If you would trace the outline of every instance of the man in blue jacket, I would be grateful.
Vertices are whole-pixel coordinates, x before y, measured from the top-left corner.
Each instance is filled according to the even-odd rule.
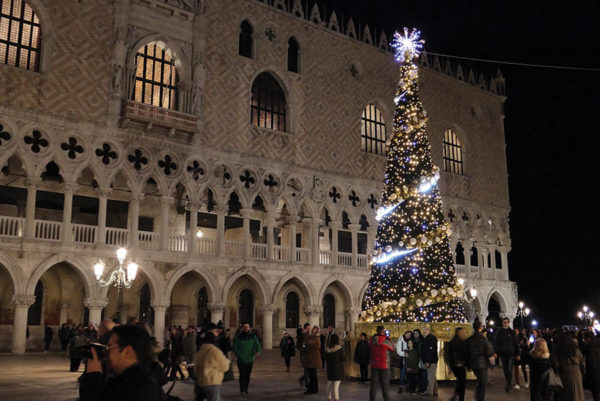
[[[513,329],[509,328],[510,320],[505,317],[502,321],[502,328],[497,331],[495,336],[494,343],[495,357],[500,359],[506,381],[505,389],[506,393],[510,391],[514,360],[520,360],[520,350],[517,337]],[[518,388],[516,384],[514,388]]]

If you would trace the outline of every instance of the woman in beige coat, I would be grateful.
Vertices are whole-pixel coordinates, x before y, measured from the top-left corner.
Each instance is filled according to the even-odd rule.
[[[222,383],[225,372],[229,370],[230,366],[230,361],[225,357],[223,353],[218,347],[214,345],[215,335],[209,330],[205,335],[204,342],[197,353],[194,359],[194,369],[197,379],[197,386],[196,401],[220,401],[220,387]]]
[[[319,335],[320,330],[318,326],[314,326],[311,331],[310,335],[304,338],[305,351],[302,356],[302,366],[306,369],[308,378],[307,390],[304,394],[314,394],[318,392],[318,388],[317,369],[322,366],[320,353],[321,343]]]
[[[563,389],[560,393],[560,401],[585,401],[584,393],[582,381],[582,372],[584,364],[584,358],[577,346],[575,339],[568,334],[563,334],[559,339],[554,352],[554,356],[559,368],[559,375],[563,385]]]

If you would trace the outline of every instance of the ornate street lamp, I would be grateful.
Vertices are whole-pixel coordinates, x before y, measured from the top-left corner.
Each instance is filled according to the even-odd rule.
[[[525,306],[524,302],[520,301],[518,305],[518,309],[517,314],[520,318],[521,325],[519,326],[524,329],[523,318],[528,316],[531,312],[530,308],[526,307]]]
[[[457,281],[460,286],[461,286],[463,290],[463,294],[462,298],[465,303],[472,312],[474,312],[471,306],[473,302],[477,296],[477,290],[473,287],[468,290],[465,289],[464,284],[464,279],[460,277]]]
[[[592,323],[595,316],[595,313],[589,309],[585,304],[582,308],[582,310],[577,313],[578,318],[584,321],[584,325],[588,327],[588,320],[590,325]]]
[[[120,322],[121,318],[121,312],[123,299],[122,288],[130,288],[137,274],[138,265],[132,261],[127,266],[127,272],[122,268],[128,251],[124,248],[119,248],[116,253],[119,264],[117,269],[113,270],[110,274],[109,279],[105,281],[102,278],[105,266],[104,262],[100,259],[94,266],[94,271],[96,278],[101,286],[105,287],[111,285],[117,288],[118,294],[117,308],[116,311],[115,316]]]

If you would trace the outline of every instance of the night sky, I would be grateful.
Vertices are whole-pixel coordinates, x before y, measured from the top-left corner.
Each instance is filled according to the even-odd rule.
[[[600,314],[600,301],[598,263],[598,208],[600,112],[600,72],[572,71],[469,62],[461,62],[489,76],[500,67],[507,83],[506,118],[505,122],[511,207],[510,221],[512,242],[512,251],[509,255],[510,278],[518,283],[520,298],[532,308],[532,316],[543,325],[576,322],[575,313],[585,303]],[[596,0],[576,1],[535,0],[519,1],[428,0],[414,1],[390,0],[320,0],[321,11],[335,9],[338,15],[352,16],[357,24],[361,22],[377,28],[376,39],[383,28],[388,33],[406,26],[420,29],[426,42],[425,48],[427,52],[524,63],[600,68],[600,2]]]

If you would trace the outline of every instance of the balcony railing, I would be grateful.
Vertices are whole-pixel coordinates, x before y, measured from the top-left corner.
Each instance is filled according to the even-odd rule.
[[[137,121],[149,124],[153,124],[186,132],[195,132],[197,123],[197,117],[193,115],[154,106],[129,100],[124,103],[124,117],[133,121]]]
[[[24,218],[5,216],[0,216],[0,236],[21,237],[23,234],[23,229],[25,224],[25,220]]]
[[[123,228],[105,227],[103,238],[101,238],[100,227],[93,225],[71,223],[71,243],[82,244],[92,244],[103,243],[108,246],[121,247],[132,247],[129,230]],[[312,264],[312,253],[310,249],[302,248],[295,248],[292,259],[290,246],[272,245],[270,257],[267,244],[261,243],[251,243],[249,248],[250,258],[255,259],[308,264]],[[64,231],[62,222],[42,220],[33,220],[33,237],[37,240],[56,242],[64,240],[63,235]],[[26,219],[12,216],[0,216],[0,237],[11,237],[20,238],[25,237]],[[353,267],[352,253],[339,252],[335,262],[332,250],[320,250],[318,256],[318,263],[322,265]],[[162,250],[160,232],[138,231],[137,238],[137,247],[144,250],[158,252]],[[166,251],[175,252],[190,252],[188,235],[170,234],[168,238]],[[217,255],[218,243],[216,239],[197,238],[195,253],[207,255]],[[222,251],[224,255],[235,257],[245,257],[244,243],[225,239]],[[368,264],[367,255],[357,255],[356,267],[366,268]],[[502,274],[499,270],[498,274]]]

